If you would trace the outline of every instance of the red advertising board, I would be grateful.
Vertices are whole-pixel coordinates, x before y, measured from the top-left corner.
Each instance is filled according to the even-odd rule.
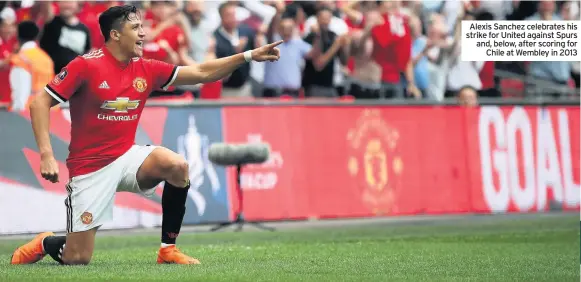
[[[241,176],[241,185],[244,190],[244,210],[247,218],[274,219],[303,218],[307,209],[306,195],[302,193],[309,184],[301,165],[305,160],[303,155],[296,152],[303,152],[303,147],[309,143],[302,140],[303,133],[300,129],[300,111],[274,107],[256,108],[241,108],[225,109],[223,123],[225,130],[224,138],[225,142],[239,143],[243,142],[262,141],[270,144],[271,152],[269,161],[260,165],[249,165],[242,169]],[[233,213],[238,210],[237,194],[234,186],[235,172],[231,169],[228,174],[230,202],[234,206],[230,209]]]
[[[272,149],[271,158],[267,163],[243,168],[244,209],[246,218],[253,220],[268,220],[315,217],[342,217],[479,212],[515,212],[544,211],[550,208],[579,209],[579,107],[544,108],[496,107],[471,108],[449,107],[233,107],[224,109],[225,142],[247,142],[257,140],[270,143]],[[234,185],[229,185],[233,212],[238,210]],[[233,183],[234,172],[231,170],[229,183]]]

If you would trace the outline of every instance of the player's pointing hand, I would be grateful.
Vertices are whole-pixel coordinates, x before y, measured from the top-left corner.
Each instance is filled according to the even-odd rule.
[[[274,62],[272,61],[277,61],[280,57],[280,49],[276,47],[284,42],[285,41],[281,40],[276,42],[262,46],[253,50],[252,51],[252,58],[253,60],[258,62],[269,61]]]
[[[53,183],[59,182],[59,177],[58,179],[59,171],[58,164],[54,157],[52,156],[48,156],[44,157],[41,157],[40,170],[42,177],[47,180],[52,182]]]

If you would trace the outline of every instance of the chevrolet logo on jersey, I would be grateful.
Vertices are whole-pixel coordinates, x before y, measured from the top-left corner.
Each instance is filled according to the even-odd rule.
[[[101,109],[112,110],[116,113],[128,113],[128,110],[134,110],[138,108],[140,101],[138,100],[129,100],[129,98],[122,97],[118,97],[115,101],[105,101],[101,107]]]

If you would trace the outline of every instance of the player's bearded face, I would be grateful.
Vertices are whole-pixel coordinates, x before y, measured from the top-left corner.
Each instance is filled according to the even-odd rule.
[[[134,57],[141,57],[143,54],[143,47],[145,34],[141,20],[137,14],[131,14],[128,21],[126,21],[123,27],[120,38],[120,43],[123,49],[130,55]]]

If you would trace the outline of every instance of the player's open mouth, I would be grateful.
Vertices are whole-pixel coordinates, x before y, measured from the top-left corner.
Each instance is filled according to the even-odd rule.
[[[143,48],[143,41],[137,41],[136,45],[141,49]]]

